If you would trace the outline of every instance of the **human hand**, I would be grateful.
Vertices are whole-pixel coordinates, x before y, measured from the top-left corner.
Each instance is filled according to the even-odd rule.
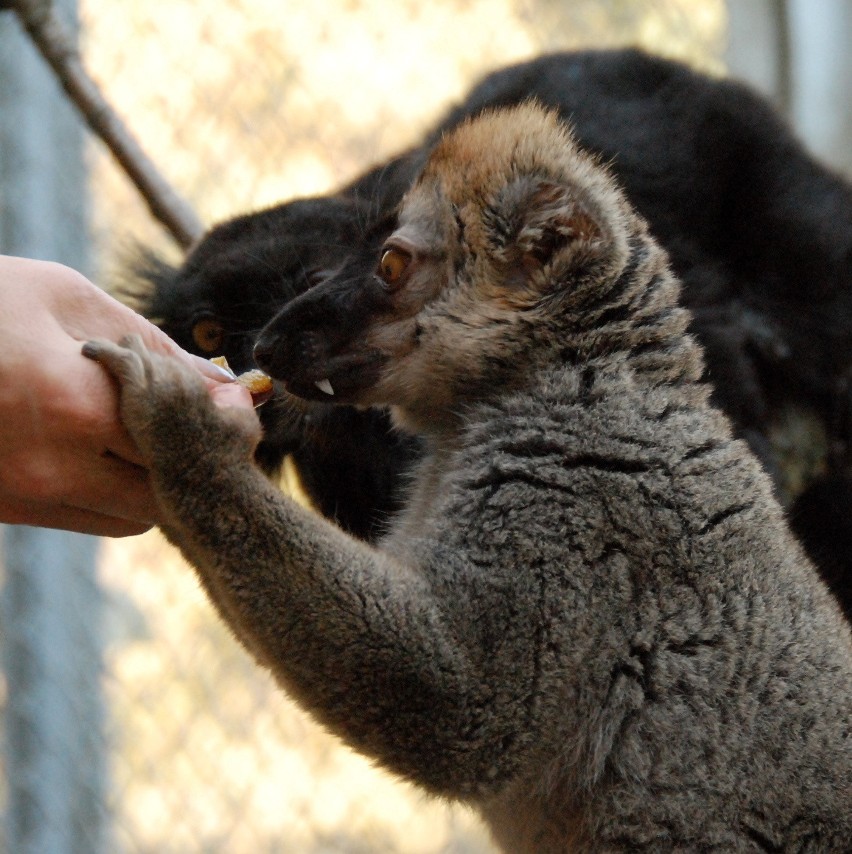
[[[216,405],[252,407],[250,394],[214,365],[185,352],[152,324],[102,291],[77,272],[57,264],[0,255],[0,343],[0,522],[60,528],[108,536],[139,534],[158,521],[159,514],[141,457],[118,419],[118,390],[104,369],[81,354],[82,343],[95,337],[115,340],[131,333],[139,335],[149,349],[185,360],[202,372]]]

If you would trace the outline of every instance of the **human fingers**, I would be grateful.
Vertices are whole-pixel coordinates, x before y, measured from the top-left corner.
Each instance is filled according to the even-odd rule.
[[[0,518],[4,523],[58,529],[93,535],[118,538],[142,534],[153,526],[149,523],[142,523],[72,507],[49,505],[27,502],[20,502],[10,505],[0,502]]]
[[[102,366],[84,357],[75,342],[70,342],[72,348],[65,358],[56,360],[56,366],[51,366],[52,379],[48,382],[52,389],[50,395],[43,400],[41,419],[48,434],[66,440],[66,455],[70,456],[74,448],[96,459],[111,456],[138,466],[144,465],[144,460],[122,423],[119,410],[120,401],[116,384]]]
[[[41,437],[31,448],[23,447],[4,459],[0,488],[0,504],[13,505],[17,502],[32,510],[40,507],[42,514],[74,509],[112,518],[123,519],[146,527],[158,521],[159,513],[147,470],[141,466],[135,465],[93,445],[85,437],[70,443],[63,437]]]
[[[135,315],[133,322],[137,325],[134,334],[138,334],[147,349],[154,352],[175,357],[196,370],[208,380],[214,383],[233,383],[235,378],[234,374],[210,360],[184,350],[158,328],[139,315]]]
[[[47,265],[56,279],[53,292],[61,288],[61,298],[54,297],[53,306],[57,321],[72,338],[81,343],[94,338],[103,338],[114,341],[129,335],[138,335],[147,349],[165,355],[175,356],[194,368],[209,380],[217,382],[233,382],[233,374],[208,360],[187,352],[180,347],[161,330],[141,315],[111,296],[74,270],[58,265]]]
[[[36,411],[32,422],[25,418],[17,422],[18,429],[30,423],[23,436],[3,427],[4,450],[0,458],[0,521],[16,524],[37,525],[111,536],[124,536],[143,532],[157,521],[158,513],[146,469],[115,456],[89,436],[69,436],[65,433],[57,434],[51,423],[52,414],[44,418]],[[119,449],[128,456],[134,456],[136,450],[128,440],[128,448]]]
[[[80,459],[66,475],[64,481],[74,485],[60,492],[60,503],[64,506],[149,527],[159,521],[159,511],[151,485],[148,470],[108,453],[99,457],[86,460]]]
[[[209,388],[210,393],[214,403],[220,407],[225,407],[230,406],[248,409],[253,409],[254,406],[251,394],[245,387],[237,383],[229,384],[218,384]]]

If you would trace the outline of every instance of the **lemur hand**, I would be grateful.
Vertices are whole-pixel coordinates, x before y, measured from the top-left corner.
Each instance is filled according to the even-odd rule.
[[[140,337],[132,334],[117,344],[106,341],[89,341],[82,347],[84,355],[101,363],[119,382],[121,419],[140,453],[147,468],[170,467],[209,455],[212,449],[223,464],[227,461],[245,463],[250,459],[260,438],[260,424],[254,412],[249,392],[236,383],[216,389],[215,401],[199,373],[180,360],[149,351]]]

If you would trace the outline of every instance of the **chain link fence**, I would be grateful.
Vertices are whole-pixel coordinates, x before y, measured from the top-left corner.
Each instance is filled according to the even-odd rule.
[[[453,0],[424,5],[420,0],[334,0],[324,3],[265,0],[149,0],[145,3],[82,0],[79,8],[83,54],[88,67],[156,163],[207,224],[292,197],[328,191],[416,140],[446,106],[462,97],[479,76],[499,66],[557,49],[637,44],[712,71],[721,71],[726,34],[725,4],[719,0],[576,0]],[[102,832],[72,850],[172,854],[187,852],[407,852],[490,852],[487,837],[470,814],[427,799],[375,769],[323,732],[293,705],[250,660],[211,611],[189,570],[156,533],[101,545],[96,588],[88,592],[102,604],[101,703],[84,724],[97,734],[103,777]],[[178,255],[116,165],[94,139],[85,150],[91,191],[91,275],[105,285],[119,281],[136,242]],[[75,654],[95,654],[83,643]],[[9,700],[0,684],[0,704]]]

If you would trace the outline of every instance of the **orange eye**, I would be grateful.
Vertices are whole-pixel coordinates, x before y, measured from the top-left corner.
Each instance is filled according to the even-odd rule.
[[[192,338],[197,347],[204,353],[213,353],[220,350],[224,342],[225,332],[225,326],[219,321],[212,318],[203,318],[195,323],[192,328]]]
[[[403,277],[408,268],[411,261],[411,255],[405,251],[392,247],[384,250],[378,267],[377,274],[385,283],[391,286],[400,284]]]

